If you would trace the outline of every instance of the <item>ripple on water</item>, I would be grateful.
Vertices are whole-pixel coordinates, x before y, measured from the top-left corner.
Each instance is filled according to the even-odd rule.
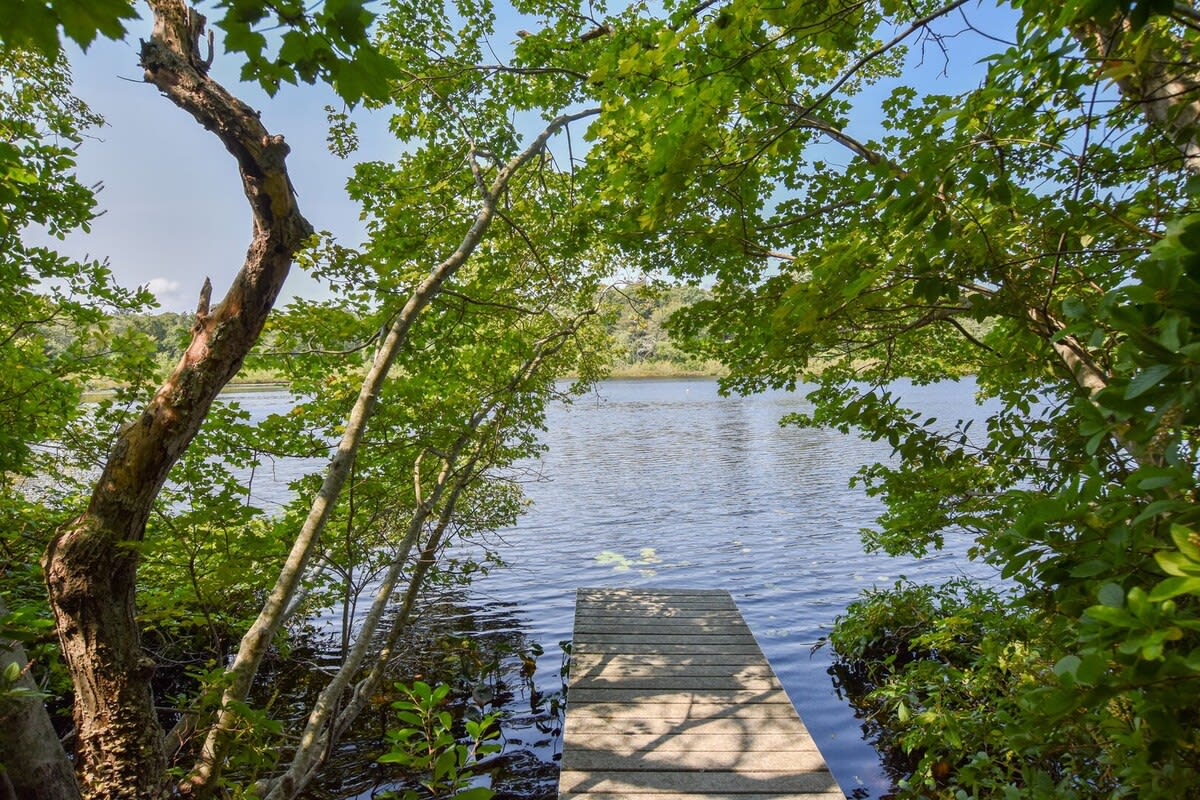
[[[604,382],[595,397],[551,410],[543,441],[550,449],[536,471],[548,478],[524,487],[535,504],[514,530],[504,532],[509,569],[495,571],[474,585],[481,602],[488,597],[518,601],[529,633],[547,648],[538,668],[548,685],[557,679],[558,641],[570,637],[576,587],[651,586],[729,589],[845,791],[865,798],[884,794],[890,788],[873,747],[863,741],[860,723],[832,685],[829,648],[813,649],[840,612],[866,587],[889,585],[901,575],[937,582],[967,572],[986,578],[988,571],[965,560],[965,547],[955,547],[920,562],[863,553],[858,530],[871,524],[880,506],[847,483],[862,463],[888,458],[887,447],[832,432],[779,427],[781,416],[806,408],[801,396],[775,393],[745,398],[720,398],[712,380]],[[966,382],[914,389],[915,400],[944,418],[972,413],[973,385]],[[639,561],[645,548],[653,548],[654,562]]]

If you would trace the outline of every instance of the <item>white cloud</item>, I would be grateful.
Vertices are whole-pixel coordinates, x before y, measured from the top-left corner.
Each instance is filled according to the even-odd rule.
[[[181,290],[181,284],[177,281],[162,277],[156,277],[147,282],[146,287],[158,300],[162,308],[168,310],[178,310],[182,307],[184,300]]]

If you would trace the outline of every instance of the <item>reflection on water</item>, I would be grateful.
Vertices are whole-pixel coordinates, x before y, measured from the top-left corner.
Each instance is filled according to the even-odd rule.
[[[455,590],[425,597],[401,653],[391,664],[393,680],[450,685],[449,709],[458,722],[495,710],[504,714],[502,752],[482,763],[479,770],[493,774],[499,800],[522,800],[555,797],[561,744],[563,679],[560,661],[555,663],[535,684],[532,666],[541,649],[527,638],[515,603],[491,602],[486,610],[473,607],[470,600]],[[377,758],[387,750],[386,731],[402,727],[390,705],[401,696],[388,682],[371,701],[371,705],[339,743],[309,795],[316,800],[368,800],[384,792],[418,788],[398,768],[377,763]],[[290,654],[287,664],[262,682],[271,694],[286,696],[289,708],[305,714],[325,682],[320,668],[332,669],[336,658],[332,639],[328,647]]]
[[[935,582],[965,574],[990,578],[990,571],[965,559],[965,543],[948,542],[947,550],[921,561],[863,554],[858,529],[871,524],[880,506],[846,484],[862,463],[888,458],[888,447],[832,432],[779,427],[779,418],[806,407],[800,395],[773,393],[745,398],[720,398],[714,381],[700,380],[606,381],[595,394],[551,411],[544,440],[549,452],[530,472],[543,477],[524,486],[534,505],[514,529],[503,532],[503,557],[512,565],[474,583],[475,604],[518,603],[526,634],[546,647],[541,674],[552,680],[561,655],[554,644],[571,636],[575,588],[585,586],[722,588],[730,591],[846,793],[874,797],[890,789],[874,749],[862,741],[861,725],[831,684],[828,649],[812,650],[837,615],[865,587],[890,584],[901,575]],[[906,389],[903,393],[913,405],[946,421],[976,415],[971,382]]]
[[[495,545],[511,567],[476,580],[466,601],[438,623],[460,628],[467,639],[509,642],[500,658],[505,687],[506,772],[498,785],[503,797],[555,798],[556,744],[546,706],[537,703],[561,690],[559,641],[570,639],[576,587],[720,588],[730,591],[845,792],[856,797],[880,796],[890,789],[875,751],[863,741],[859,722],[832,686],[828,649],[812,650],[834,619],[864,587],[890,585],[901,575],[934,583],[960,575],[990,578],[992,572],[965,559],[966,542],[947,541],[947,549],[919,562],[862,553],[858,529],[871,525],[880,507],[847,483],[861,464],[888,458],[888,447],[827,431],[780,428],[778,419],[807,406],[799,395],[780,393],[723,399],[712,380],[606,381],[595,394],[549,411],[546,456],[519,474],[534,505],[515,528],[503,531]],[[970,381],[901,390],[911,404],[945,422],[979,415]],[[357,745],[347,744],[339,774],[356,776],[345,786],[332,779],[325,787],[327,797],[372,797],[362,778],[375,769]],[[287,402],[280,392],[235,398],[256,416]],[[531,640],[545,647],[532,680],[522,684],[520,651]],[[256,499],[268,508],[285,495],[272,496],[269,480],[256,483]],[[278,464],[276,479],[286,483],[292,465]]]

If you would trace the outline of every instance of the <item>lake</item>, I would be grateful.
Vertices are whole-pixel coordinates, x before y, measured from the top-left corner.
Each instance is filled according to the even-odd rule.
[[[605,381],[593,395],[551,409],[544,441],[549,450],[536,469],[543,479],[524,485],[533,505],[515,528],[503,532],[503,555],[511,566],[476,582],[473,593],[482,608],[491,600],[508,615],[514,602],[528,634],[546,647],[544,672],[550,682],[561,657],[555,644],[571,637],[576,587],[615,586],[720,588],[730,591],[845,792],[866,797],[886,793],[890,788],[874,749],[862,740],[860,723],[832,685],[829,648],[813,649],[845,606],[865,587],[890,585],[902,575],[936,583],[960,575],[991,578],[990,568],[967,561],[965,541],[921,561],[864,554],[858,530],[872,523],[881,506],[847,483],[861,464],[889,457],[889,447],[834,432],[779,426],[782,416],[808,407],[801,395],[776,392],[747,397],[721,397],[712,380]],[[972,381],[900,389],[913,406],[947,421],[977,415]]]
[[[559,690],[560,641],[571,638],[576,588],[620,586],[718,588],[730,591],[845,792],[852,797],[878,797],[891,789],[875,750],[862,739],[861,723],[833,687],[829,648],[813,649],[840,612],[866,587],[892,585],[901,575],[932,583],[964,575],[991,580],[993,571],[966,558],[967,543],[948,541],[946,550],[919,561],[863,553],[858,530],[871,525],[880,505],[847,484],[860,465],[889,457],[889,447],[829,431],[779,427],[780,417],[808,407],[801,394],[774,392],[748,397],[721,397],[713,380],[604,381],[592,394],[550,409],[543,441],[549,450],[538,463],[524,465],[518,476],[533,504],[516,527],[499,532],[495,545],[509,565],[475,581],[467,603],[471,629],[537,641],[544,648],[534,680],[538,692]],[[896,386],[912,406],[948,422],[980,415],[971,380],[923,387]],[[516,714],[509,745],[551,762],[554,748],[523,734]],[[236,397],[251,411],[281,402],[279,392]]]

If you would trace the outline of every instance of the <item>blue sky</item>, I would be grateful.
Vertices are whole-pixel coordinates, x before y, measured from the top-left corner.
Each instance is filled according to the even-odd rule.
[[[141,79],[137,37],[149,35],[149,23],[134,23],[130,42],[96,41],[86,54],[75,50],[71,57],[76,92],[107,120],[106,126],[92,134],[79,151],[79,176],[84,183],[103,182],[97,201],[105,213],[93,223],[91,235],[74,235],[62,248],[73,254],[109,258],[115,275],[124,285],[150,285],[168,311],[192,309],[204,279],[210,277],[219,293],[240,267],[249,240],[250,216],[234,161],[216,138]],[[343,187],[352,170],[353,161],[341,161],[327,152],[325,105],[342,105],[326,87],[289,87],[271,99],[255,85],[237,83],[235,59],[218,52],[212,74],[260,112],[269,131],[283,134],[293,149],[287,163],[304,213],[318,230],[329,230],[345,241],[357,242],[363,236],[356,206],[345,197]],[[386,117],[379,114],[363,119],[366,156],[387,159],[397,147],[385,134]],[[298,270],[289,278],[287,294],[312,294],[316,285]]]
[[[73,256],[107,257],[118,280],[126,285],[149,285],[166,310],[190,311],[206,276],[220,295],[240,266],[249,240],[250,219],[233,160],[214,136],[142,81],[137,52],[139,37],[149,36],[149,22],[132,23],[130,36],[125,42],[98,41],[84,54],[75,49],[71,55],[76,92],[108,121],[84,144],[79,153],[79,175],[85,183],[103,182],[98,201],[105,214],[95,221],[90,235],[74,235],[61,248]],[[359,243],[364,231],[356,205],[346,197],[343,189],[355,159],[342,162],[327,151],[325,105],[342,105],[327,88],[316,86],[287,87],[271,99],[256,86],[238,82],[239,59],[222,54],[219,39],[212,74],[260,112],[269,131],[284,135],[293,150],[288,162],[302,211],[317,229],[332,231],[343,243]],[[917,51],[910,54],[910,69],[919,90],[949,92],[966,90],[977,84],[983,71],[976,63],[984,40],[973,34],[950,40],[951,59],[948,65],[937,48],[927,48],[922,64]],[[401,146],[387,135],[385,114],[358,112],[362,146],[356,160],[395,158]],[[972,21],[1001,36],[1011,31],[1013,15],[986,2],[967,6]],[[880,90],[866,94],[855,132],[862,139],[875,137]],[[284,297],[320,295],[317,284],[297,269],[289,278]],[[941,25],[947,33],[962,28],[960,19],[952,17]],[[521,26],[507,17],[497,25],[501,31]],[[831,151],[831,161],[843,160]]]

